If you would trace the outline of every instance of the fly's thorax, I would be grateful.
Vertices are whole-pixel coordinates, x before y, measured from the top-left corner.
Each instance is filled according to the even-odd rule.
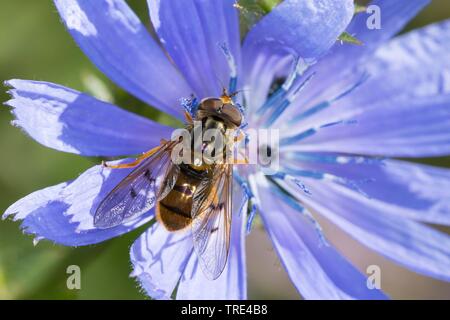
[[[223,120],[216,116],[207,116],[202,121],[202,132],[201,137],[202,141],[196,141],[194,145],[202,147],[193,148],[194,152],[194,165],[210,165],[224,162],[227,154],[232,147],[233,139],[233,132]],[[200,158],[203,161],[199,161]],[[197,139],[199,139],[197,134]]]
[[[175,130],[172,135],[172,139],[181,142],[173,147],[172,156],[172,160],[175,164],[186,163],[199,170],[206,170],[210,165],[226,163],[234,147],[236,129],[240,127],[242,119],[242,115],[238,105],[234,104],[231,96],[223,94],[220,98],[206,98],[201,101],[194,116],[189,118],[187,126],[183,129]]]
[[[228,128],[228,127],[224,121],[219,117],[215,116],[209,116],[203,119],[203,125],[205,133],[208,130],[217,130],[224,134]]]
[[[201,121],[205,118],[209,117],[213,117],[217,118],[226,125],[229,129],[234,129],[240,126],[242,122],[242,115],[237,105],[234,104],[230,96],[223,96],[220,98],[206,98],[201,101],[198,108],[196,115],[196,119]]]

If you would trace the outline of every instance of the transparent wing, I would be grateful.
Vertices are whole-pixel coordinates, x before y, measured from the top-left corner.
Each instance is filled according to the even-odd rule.
[[[191,225],[195,251],[197,253],[202,270],[207,277],[212,280],[218,278],[222,272],[227,262],[230,241],[231,221],[232,195],[232,165],[227,165],[218,165],[214,170],[212,179],[203,181],[196,190],[193,200],[192,216],[193,220]]]
[[[147,212],[154,206],[156,201],[161,199],[167,195],[173,187],[177,179],[179,170],[178,166],[174,165],[171,160],[171,151],[176,143],[172,141],[161,144],[161,148],[151,156],[143,161],[140,165],[119,183],[106,197],[100,204],[94,216],[94,226],[101,228],[110,228],[138,217]]]

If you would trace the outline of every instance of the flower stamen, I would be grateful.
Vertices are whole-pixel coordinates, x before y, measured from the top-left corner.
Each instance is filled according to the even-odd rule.
[[[290,126],[297,122],[305,119],[329,107],[334,103],[345,97],[361,86],[363,84],[369,79],[369,73],[364,72],[359,80],[341,93],[335,97],[331,99],[323,101],[295,116],[288,121],[288,126]]]
[[[230,75],[228,92],[235,92],[237,88],[237,66],[236,61],[234,57],[230,51],[226,43],[221,43],[220,46],[225,57],[227,61],[230,71]]]

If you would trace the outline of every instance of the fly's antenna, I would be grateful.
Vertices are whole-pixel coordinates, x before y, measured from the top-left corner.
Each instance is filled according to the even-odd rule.
[[[245,92],[251,91],[248,89],[241,89],[239,90],[238,90],[228,95],[231,97],[234,97],[240,93]]]
[[[222,87],[222,94],[220,98],[224,104],[233,104],[233,98],[239,94],[240,93],[250,91],[247,89],[243,89],[235,91],[231,93],[228,93],[228,90],[225,88],[227,87]]]
[[[231,104],[238,108],[238,109],[242,116],[244,120],[239,127],[239,129],[242,129],[248,125],[247,120],[246,122],[244,116],[245,114],[245,109],[240,103],[236,103],[233,101],[233,97],[242,92],[251,91],[247,89],[243,89],[235,91],[231,93],[228,93],[228,91],[226,87],[222,87],[222,94],[220,98],[223,104]]]
[[[232,98],[233,96],[229,94],[226,88],[226,87],[223,86],[222,89],[222,94],[220,98],[223,104],[233,104],[233,100]]]
[[[222,89],[222,95],[224,95],[226,91],[226,87],[223,82],[217,74],[215,70],[214,72],[214,75],[217,80],[219,83]]]

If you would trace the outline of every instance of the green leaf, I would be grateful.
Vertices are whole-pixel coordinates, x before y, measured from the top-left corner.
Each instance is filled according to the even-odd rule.
[[[266,12],[264,13],[269,13],[275,6],[281,2],[281,0],[259,0],[258,3],[261,8]]]
[[[251,28],[255,24],[267,14],[278,4],[282,1],[280,0],[236,0],[234,6],[238,10],[240,15],[241,33],[244,36]]]
[[[362,5],[356,4],[355,5],[355,14],[366,12],[367,8],[367,7]]]
[[[345,32],[341,34],[338,39],[339,41],[356,45],[363,45],[363,44],[360,40],[346,32]]]

